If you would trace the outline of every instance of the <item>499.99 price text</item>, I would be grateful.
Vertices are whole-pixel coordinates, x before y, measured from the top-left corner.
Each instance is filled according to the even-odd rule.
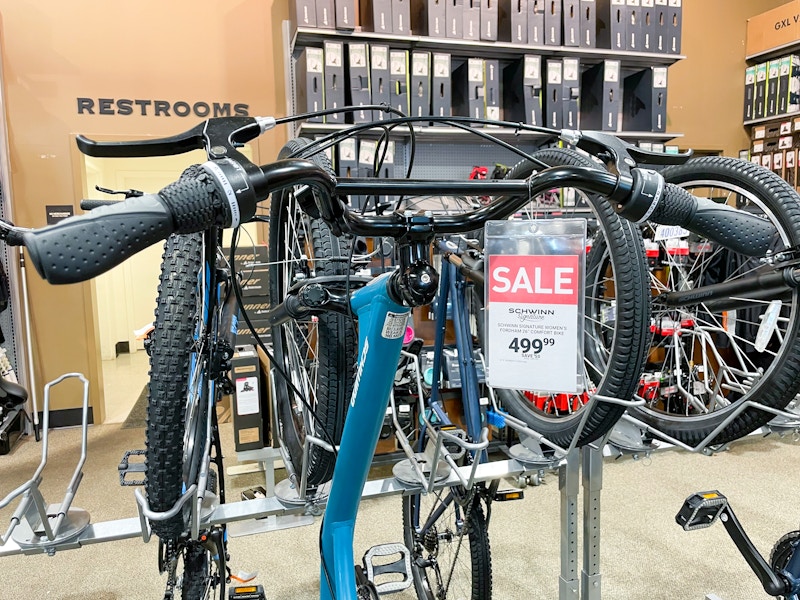
[[[516,353],[521,352],[525,354],[531,353],[538,354],[547,346],[555,346],[555,338],[520,338],[514,337],[508,347]]]

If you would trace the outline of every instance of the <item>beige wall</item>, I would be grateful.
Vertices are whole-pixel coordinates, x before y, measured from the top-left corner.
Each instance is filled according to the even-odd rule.
[[[684,137],[676,141],[681,147],[709,150],[722,150],[727,156],[738,156],[738,150],[748,148],[748,137],[742,125],[743,117],[746,19],[786,3],[786,0],[684,0],[682,55],[688,57],[670,67],[668,97],[668,131],[685,133]]]
[[[251,115],[285,114],[285,98],[280,23],[289,16],[286,0],[173,0],[169,2],[144,0],[134,2],[85,0],[0,0],[6,117],[8,121],[14,220],[24,226],[43,226],[46,204],[76,204],[80,201],[80,161],[74,149],[73,134],[142,136],[174,134],[199,122],[197,117],[78,115],[77,97],[246,103]],[[41,384],[69,371],[83,371],[93,384],[92,405],[99,406],[97,393],[101,380],[90,284],[50,287],[32,273],[29,277],[37,381]],[[275,156],[286,135],[281,131],[263,138],[258,153],[264,157]],[[70,398],[54,398],[54,409],[79,406],[78,394]]]
[[[12,198],[15,222],[25,226],[43,226],[46,204],[76,204],[81,197],[81,165],[72,139],[77,132],[92,136],[132,136],[173,134],[199,121],[196,117],[77,115],[77,97],[247,103],[251,114],[284,114],[284,82],[280,23],[289,16],[287,0],[139,0],[135,2],[84,0],[0,0],[5,105],[9,134]],[[781,4],[778,0],[685,0],[683,51],[689,58],[670,69],[669,130],[687,133],[680,145],[722,149],[730,155],[747,144],[741,121],[745,18]],[[33,310],[35,368],[38,382],[48,381],[67,371],[82,371],[95,384],[92,404],[97,405],[97,389],[101,383],[93,301],[89,283],[52,288],[31,274],[30,293]],[[264,161],[275,155],[286,134],[282,131],[264,137],[257,150]],[[53,403],[56,408],[78,406],[78,396]]]

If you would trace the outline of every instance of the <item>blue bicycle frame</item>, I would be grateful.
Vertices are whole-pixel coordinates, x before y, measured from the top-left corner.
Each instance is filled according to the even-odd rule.
[[[366,286],[353,292],[349,302],[359,322],[358,365],[355,384],[337,457],[330,494],[326,507],[321,534],[321,600],[356,600],[356,595],[353,544],[355,522],[362,491],[367,478],[386,412],[396,370],[392,367],[398,363],[403,342],[404,326],[401,331],[394,324],[407,319],[410,309],[393,302],[388,293],[389,272],[377,278]]]

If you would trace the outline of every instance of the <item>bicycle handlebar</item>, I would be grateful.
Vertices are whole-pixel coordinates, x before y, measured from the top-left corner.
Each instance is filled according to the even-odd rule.
[[[666,184],[657,172],[639,168],[623,169],[617,174],[601,169],[568,166],[545,169],[527,180],[478,181],[346,180],[338,183],[330,174],[306,159],[287,159],[260,167],[252,164],[236,150],[243,140],[251,139],[276,123],[265,119],[213,119],[179,137],[134,144],[132,149],[112,143],[96,143],[80,138],[82,151],[101,156],[139,155],[205,145],[211,161],[188,169],[178,180],[160,191],[95,209],[87,215],[74,216],[51,226],[8,236],[8,243],[24,243],[38,273],[53,285],[85,281],[107,271],[135,253],[171,235],[203,231],[211,226],[232,227],[250,219],[255,213],[257,203],[281,188],[306,185],[315,191],[313,204],[304,204],[302,209],[322,218],[336,235],[346,232],[367,236],[383,236],[428,242],[434,234],[458,233],[480,228],[489,220],[507,218],[538,194],[556,187],[573,187],[607,196],[621,216],[640,223],[645,220],[682,226],[744,254],[759,255],[767,251],[776,233],[772,224],[760,218],[707,200],[700,200],[680,188]],[[399,194],[465,193],[474,195],[503,194],[507,196],[473,212],[456,215],[407,214],[362,215],[349,211],[341,195],[364,193],[386,193],[387,189]],[[584,138],[600,148],[611,144],[598,134]],[[624,148],[615,148],[620,157]]]

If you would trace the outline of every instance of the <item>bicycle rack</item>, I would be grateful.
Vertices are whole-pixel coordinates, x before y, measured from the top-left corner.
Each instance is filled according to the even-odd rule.
[[[0,546],[5,546],[11,539],[22,549],[43,551],[51,555],[55,553],[57,548],[66,546],[89,527],[90,517],[87,511],[72,506],[72,502],[83,477],[82,469],[87,456],[88,420],[88,395],[89,383],[83,375],[78,373],[68,373],[45,385],[44,394],[42,456],[41,461],[32,478],[8,494],[0,503],[0,509],[5,507],[18,497],[23,496],[11,519],[9,526],[4,536],[0,536]],[[83,385],[81,454],[61,504],[46,504],[39,487],[43,480],[42,473],[48,461],[49,435],[50,395],[52,387],[69,378],[79,378]]]

